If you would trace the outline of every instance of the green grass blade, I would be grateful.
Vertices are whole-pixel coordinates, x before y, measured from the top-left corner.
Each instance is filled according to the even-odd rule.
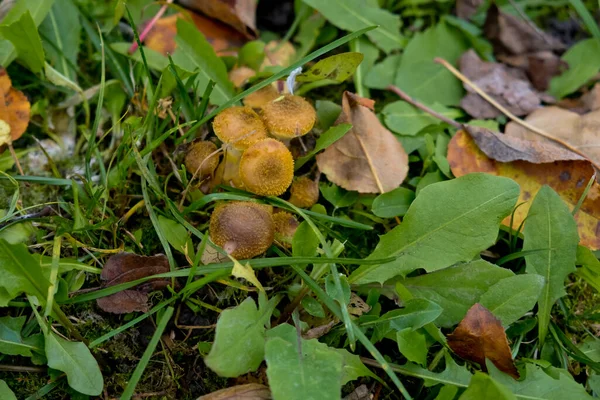
[[[576,11],[582,19],[588,30],[592,35],[595,39],[600,40],[600,29],[596,23],[595,20],[584,4],[581,0],[569,0],[571,5]],[[600,1],[599,4],[600,7]]]

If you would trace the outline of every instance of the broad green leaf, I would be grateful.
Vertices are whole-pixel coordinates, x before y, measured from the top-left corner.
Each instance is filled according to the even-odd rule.
[[[600,262],[593,252],[587,248],[582,246],[578,246],[576,264],[582,266],[575,271],[577,275],[586,280],[586,282],[595,288],[600,293]]]
[[[213,48],[202,33],[193,24],[182,19],[177,19],[177,35],[175,39],[178,47],[173,56],[174,62],[183,69],[194,71],[198,70],[197,84],[201,94],[210,80],[214,81],[216,85],[212,92],[210,99],[215,105],[220,105],[226,102],[233,97],[234,93],[233,84],[228,80],[227,69],[224,63],[216,54]]]
[[[461,31],[470,45],[484,61],[494,62],[495,60],[493,52],[493,47],[490,42],[485,39],[482,31],[480,28],[464,19],[456,17],[452,15],[445,15],[442,17],[445,22]]]
[[[402,57],[399,69],[396,74],[395,85],[411,96],[427,104],[433,104],[437,102],[443,105],[458,105],[463,96],[464,90],[460,81],[441,65],[434,63],[434,57],[441,57],[454,64],[468,47],[462,35],[454,28],[444,22],[440,23],[422,33],[417,33],[408,44]]]
[[[305,296],[302,300],[301,304],[305,311],[309,314],[316,317],[321,318],[325,318],[325,312],[322,305],[314,298],[309,296]]]
[[[320,189],[321,193],[325,199],[331,203],[335,208],[341,208],[348,207],[354,204],[358,199],[358,192],[354,191],[348,191],[334,184],[327,185],[326,183],[320,183]]]
[[[402,54],[394,54],[387,57],[382,61],[374,65],[367,74],[365,81],[365,85],[370,88],[384,90],[390,85],[395,84],[396,76],[402,58]]]
[[[255,302],[252,298],[248,298],[235,308],[224,310],[218,318],[214,343],[209,354],[204,360],[207,366],[219,375],[225,377],[235,377],[257,369],[264,358],[265,324],[269,319],[272,309],[264,310],[257,309]]]
[[[338,54],[322,59],[315,64],[307,71],[297,76],[296,79],[299,82],[313,82],[327,79],[336,81],[341,83],[354,74],[354,73],[363,60],[363,54],[355,52],[347,52]]]
[[[427,360],[427,353],[428,351],[425,336],[421,333],[410,328],[406,328],[396,332],[396,339],[399,351],[410,361],[421,365],[422,366],[426,366]]]
[[[388,104],[383,108],[382,113],[387,127],[394,132],[404,135],[415,135],[424,128],[431,125],[436,125],[440,124],[440,120],[420,110],[406,102],[402,101],[397,101]],[[443,106],[438,103],[434,103],[431,107],[433,110],[451,119],[455,119],[463,116],[460,111]]]
[[[302,221],[296,230],[292,239],[292,253],[294,257],[315,257],[320,244],[319,238],[317,236],[314,231],[306,221]]]
[[[298,339],[295,328],[288,324],[282,324],[267,332],[267,341],[265,347],[265,357],[270,388],[274,399],[301,400],[339,399],[341,395],[341,387],[343,372],[343,362],[344,358],[340,353],[315,339],[310,340]]]
[[[43,272],[39,262],[30,254],[27,248],[24,244],[10,244],[3,239],[0,239],[0,277],[0,288],[4,288],[11,299],[24,292],[25,293],[36,297],[41,301],[46,299],[50,283]]]
[[[564,282],[567,275],[575,270],[576,253],[579,240],[577,225],[571,214],[570,210],[560,197],[549,186],[545,186],[540,189],[535,198],[528,213],[523,232],[524,236],[523,251],[537,250],[525,256],[527,273],[540,275],[546,280],[538,301],[538,323],[539,338],[542,344],[547,334],[551,311],[556,300],[566,294],[564,287]]]
[[[587,39],[579,42],[573,46],[562,56],[562,60],[569,64],[569,69],[560,75],[553,78],[550,82],[549,93],[553,96],[559,99],[576,91],[596,74],[600,69],[600,42],[595,39]]]
[[[326,130],[330,129],[337,119],[341,113],[341,106],[338,104],[328,100],[317,100],[315,104],[317,115],[317,121],[318,127],[322,130]]]
[[[19,57],[28,67],[32,72],[37,73],[42,71],[45,57],[40,36],[39,36],[35,22],[29,11],[25,11],[18,20],[10,24],[0,26],[0,32],[4,38],[12,43]]]
[[[325,149],[340,139],[352,128],[352,124],[341,124],[332,127],[319,136],[315,144],[315,148],[304,156],[297,159],[294,164],[295,170],[297,170],[303,166],[307,162],[311,159],[319,152]]]
[[[538,275],[528,275],[517,275],[503,279],[490,287],[488,291],[481,296],[478,302],[485,307],[497,317],[505,328],[514,323],[534,307],[539,297],[544,284],[544,278]]]
[[[399,49],[403,47],[405,43],[405,39],[400,35],[400,20],[399,16],[395,15],[372,4],[366,3],[361,0],[331,0],[327,1],[313,0],[303,0],[305,3],[319,11],[322,15],[334,25],[341,29],[353,32],[369,26],[378,25],[377,29],[367,32],[366,35],[379,47],[387,53],[395,49]]]
[[[239,51],[238,54],[238,65],[245,65],[256,71],[258,71],[265,57],[265,43],[258,40],[247,42]]]
[[[539,400],[591,400],[591,396],[586,392],[584,387],[574,381],[570,373],[566,370],[550,367],[543,369],[536,365],[530,363],[526,364],[525,373],[525,377],[518,381],[506,374],[500,371],[488,360],[486,363],[489,374],[494,380],[508,388],[518,399]]]
[[[315,13],[304,20],[300,25],[298,33],[294,39],[299,45],[296,51],[296,60],[299,60],[308,54],[315,45],[321,29],[326,21],[324,17],[321,14]]]
[[[80,342],[71,342],[62,338],[51,331],[45,335],[45,349],[49,367],[56,369],[65,373],[70,387],[81,393],[93,396],[101,395],[104,383],[102,374],[97,362],[86,345]]]
[[[363,54],[364,58],[358,67],[353,77],[356,90],[356,93],[360,96],[366,98],[372,98],[369,89],[365,84],[365,80],[368,73],[375,63],[379,56],[380,50],[365,37],[361,37],[350,42],[350,47],[352,51],[358,52]]]
[[[55,0],[55,1],[47,17],[39,27],[39,31],[42,38],[43,45],[47,58],[52,66],[63,75],[74,81],[77,75],[77,57],[81,42],[81,25],[79,19],[79,12],[72,0]]]
[[[0,380],[0,398],[4,400],[17,400],[17,398],[13,391],[10,389],[4,380]]]
[[[449,385],[445,385],[447,386],[442,387],[439,392],[435,399],[436,400],[454,400],[458,391],[458,387]]]
[[[379,243],[368,259],[396,256],[396,260],[386,264],[360,266],[349,278],[352,284],[361,284],[375,282],[382,283],[393,277],[406,274],[420,268],[430,272],[445,268],[458,262],[471,260],[495,242],[500,222],[512,211],[519,194],[519,186],[510,179],[484,174],[471,174],[453,180],[429,185],[418,194],[404,218],[403,223],[381,237]]]
[[[158,217],[158,222],[169,244],[176,250],[184,254],[188,254],[192,260],[194,257],[193,245],[191,240],[185,227],[177,222],[160,215]]]
[[[1,22],[4,25],[9,25],[18,20],[25,11],[29,11],[34,21],[36,28],[40,25],[50,10],[55,0],[47,0],[43,1],[37,0],[17,0]],[[6,67],[16,58],[17,53],[11,41],[5,40],[0,36],[0,65]]]
[[[516,400],[516,398],[508,388],[496,381],[488,375],[477,371],[472,378],[466,391],[460,396],[459,400],[479,400],[483,399],[506,400]]]
[[[0,353],[10,355],[17,355],[30,357],[34,354],[31,352],[44,353],[42,335],[34,335],[26,338],[22,337],[21,332],[26,321],[26,317],[24,316],[14,318],[9,316],[4,317],[0,317]]]
[[[344,385],[349,382],[357,379],[360,377],[368,376],[377,379],[379,378],[365,366],[362,362],[359,356],[351,353],[345,349],[337,348],[332,349],[342,356],[343,358],[342,383],[340,384]]]
[[[600,362],[600,338],[589,338],[580,345],[579,344],[579,348],[583,354],[593,361]]]
[[[372,206],[372,211],[377,217],[388,218],[405,215],[415,198],[415,194],[412,190],[400,187],[388,192],[378,195],[374,200]]]
[[[442,372],[433,372],[414,363],[407,363],[404,365],[400,366],[400,373],[419,378],[424,379],[424,385],[427,387],[431,387],[440,384],[457,386],[458,387],[467,387],[472,376],[465,366],[459,366],[448,353],[444,353],[445,367]]]
[[[482,260],[477,260],[467,263],[463,263],[431,273],[405,279],[400,281],[405,288],[409,290],[414,297],[428,299],[444,306],[444,311],[436,321],[439,326],[450,327],[457,324],[463,318],[470,307],[479,301],[480,297],[493,285],[502,280],[514,275],[510,270],[499,267]]]
[[[57,86],[62,86],[73,90],[79,93],[82,97],[86,95],[81,88],[73,81],[69,77],[64,75],[54,68],[46,62],[44,64],[44,70],[47,80],[51,83]],[[78,212],[80,216],[81,214],[80,209]]]
[[[371,321],[362,323],[361,326],[366,327],[374,326],[374,331],[372,341],[376,342],[380,340],[393,330],[400,331],[409,328],[412,330],[418,329],[436,320],[441,314],[443,310],[439,305],[426,299],[420,299],[418,298],[407,301],[404,308],[393,310],[386,313],[379,318]]]
[[[142,47],[148,65],[152,70],[162,71],[168,68],[169,62],[168,58],[156,51],[145,46]],[[116,52],[132,59],[139,63],[143,62],[139,48],[133,53],[129,53],[130,43],[122,42],[110,43],[110,48]],[[191,68],[193,68],[190,63]]]

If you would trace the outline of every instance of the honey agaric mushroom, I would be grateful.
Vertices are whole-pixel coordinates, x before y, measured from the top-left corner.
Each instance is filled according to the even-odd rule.
[[[286,95],[269,102],[262,107],[262,114],[263,120],[270,134],[282,140],[287,140],[304,135],[312,129],[316,121],[316,111],[310,103],[300,96]]]
[[[276,88],[272,85],[269,85],[261,89],[248,95],[244,99],[244,105],[251,107],[255,109],[263,107],[266,104],[278,98],[280,95]]]
[[[275,241],[287,248],[292,248],[292,240],[297,228],[298,228],[299,224],[298,220],[291,214],[283,211],[280,211],[273,214],[274,227],[275,231]]]
[[[198,141],[191,144],[186,154],[184,162],[189,173],[203,177],[211,175],[217,167],[219,162],[219,158],[217,152],[217,146],[213,143],[209,141]]]
[[[216,135],[222,142],[237,150],[243,151],[256,142],[267,137],[267,131],[263,122],[256,112],[249,107],[234,106],[226,109],[219,113],[215,118],[213,122],[213,128]]]
[[[319,191],[318,182],[314,181],[307,177],[303,176],[297,178],[292,182],[290,190],[290,197],[288,201],[292,204],[300,208],[307,208],[311,207],[318,202],[319,196]]]
[[[254,257],[263,253],[270,247],[274,239],[274,225],[271,206],[242,201],[235,201],[220,204],[215,208],[211,215],[209,229],[209,235],[213,242],[225,250],[228,254],[237,259],[245,259]]]
[[[292,155],[285,145],[280,141],[273,139],[264,139],[249,147],[242,155],[239,166],[239,174],[245,189],[253,193],[264,196],[278,196],[284,193],[292,182],[294,170],[294,163]]]

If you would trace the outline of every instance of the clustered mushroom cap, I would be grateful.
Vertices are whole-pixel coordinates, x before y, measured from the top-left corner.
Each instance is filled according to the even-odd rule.
[[[244,105],[257,109],[262,107],[266,104],[276,99],[280,96],[276,88],[272,85],[269,85],[261,89],[248,95],[244,99]]]
[[[280,141],[273,139],[263,139],[249,147],[242,155],[239,166],[239,174],[245,189],[253,193],[264,196],[278,196],[284,193],[290,185],[292,181],[294,172],[294,163],[292,155],[285,145]]]
[[[280,139],[286,140],[305,135],[312,129],[316,121],[316,111],[310,103],[300,96],[286,95],[269,102],[262,107],[262,116],[265,124],[270,134]]]
[[[292,246],[292,241],[297,228],[298,228],[299,224],[298,220],[291,214],[284,211],[280,211],[273,214],[273,218],[275,230],[275,240],[285,247],[290,249]]]
[[[319,196],[319,192],[318,183],[305,176],[293,180],[290,190],[290,198],[288,201],[292,204],[300,208],[307,208],[311,207],[318,202]]]
[[[234,106],[226,109],[219,113],[215,118],[213,122],[213,128],[216,135],[223,143],[229,144],[236,149],[243,151],[256,142],[267,137],[267,130],[262,120],[256,112],[251,108],[247,106]]]
[[[188,172],[194,174],[198,171],[197,175],[202,176],[207,176],[212,174],[218,166],[219,160],[218,154],[216,154],[217,148],[215,144],[209,141],[198,141],[191,144],[185,156],[184,163]]]
[[[228,254],[237,259],[248,259],[264,253],[271,245],[274,239],[274,225],[271,206],[242,201],[234,201],[217,205],[210,217],[209,233],[213,242],[224,249]]]

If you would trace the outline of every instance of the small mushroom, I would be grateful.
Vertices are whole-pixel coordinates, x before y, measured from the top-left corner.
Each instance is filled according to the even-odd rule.
[[[245,259],[254,257],[263,253],[270,247],[274,239],[274,226],[271,206],[242,201],[237,201],[219,204],[210,216],[209,234],[213,242],[222,248],[233,257],[239,259]]]
[[[217,146],[213,143],[209,141],[198,141],[191,144],[187,151],[184,161],[187,171],[198,176],[203,177],[211,175],[217,167],[219,162],[219,157],[217,153]]]
[[[312,129],[316,121],[316,112],[312,105],[302,97],[293,95],[285,95],[274,100],[264,105],[262,109],[262,116],[265,124],[270,134],[282,140],[287,140],[304,135]]]
[[[319,190],[318,183],[305,176],[296,178],[292,183],[290,190],[290,197],[288,201],[292,204],[300,208],[307,208],[311,207],[318,202],[319,196]]]
[[[292,248],[292,240],[297,228],[298,228],[299,224],[298,220],[291,214],[283,211],[280,211],[273,214],[273,218],[275,231],[275,241],[283,246],[287,248]]]
[[[213,128],[216,135],[223,143],[227,144],[229,148],[233,148],[242,151],[246,149],[251,145],[256,142],[267,137],[267,132],[263,122],[256,112],[249,107],[234,106],[226,109],[219,113],[215,118],[213,122]]]
[[[284,193],[292,182],[294,170],[294,162],[291,153],[283,143],[274,139],[264,139],[249,147],[242,155],[239,166],[239,174],[245,189],[253,193],[264,196],[278,196]]]
[[[244,105],[248,106],[255,109],[258,109],[262,107],[266,104],[278,98],[280,95],[276,88],[272,85],[269,85],[257,91],[250,94],[244,98]]]

